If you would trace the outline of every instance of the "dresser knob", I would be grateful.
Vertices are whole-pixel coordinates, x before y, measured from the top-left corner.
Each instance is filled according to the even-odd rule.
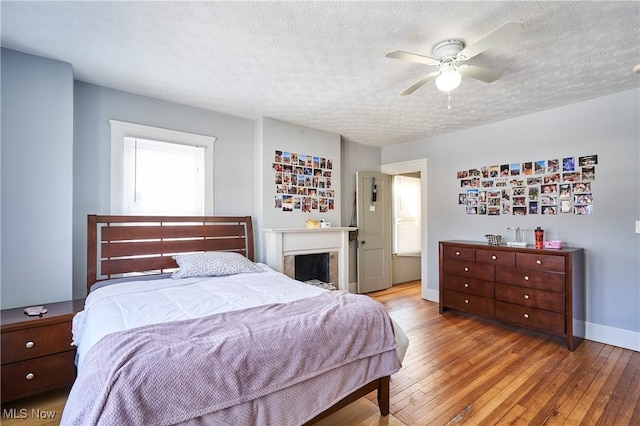
[[[464,287],[467,288],[469,287],[469,284],[468,283],[464,283]]]
[[[468,266],[467,268],[466,266],[464,269],[465,272],[468,272],[469,270]]]
[[[526,313],[523,315],[525,319],[528,319],[529,317],[530,316]]]
[[[27,343],[26,341],[25,347],[31,349],[29,348],[33,348],[35,344],[34,343],[33,341],[28,341]]]
[[[540,260],[536,260],[536,263],[539,265],[543,264],[542,263],[542,261]]]
[[[455,253],[456,256],[459,256],[460,254],[459,250],[458,252],[457,250]]]
[[[27,380],[31,380],[35,377],[34,373],[30,373],[32,372],[28,373],[25,377]]]
[[[468,304],[469,302],[469,300],[467,299],[465,299],[465,303]]]
[[[497,256],[493,255],[492,258],[494,260],[498,259],[497,258]]]
[[[527,281],[530,279],[529,276],[525,276],[524,279]]]
[[[525,294],[524,297],[524,299],[528,300],[529,298],[530,300],[530,296],[527,294]]]

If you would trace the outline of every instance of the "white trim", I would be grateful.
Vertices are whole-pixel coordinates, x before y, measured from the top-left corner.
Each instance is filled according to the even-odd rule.
[[[602,343],[616,346],[636,351],[640,351],[640,332],[594,323],[575,320],[574,322],[584,326],[586,339]]]
[[[439,303],[439,290],[434,289],[430,289],[425,286],[422,286],[422,297],[423,299],[437,303]]]
[[[113,188],[122,187],[124,137],[135,137],[193,146],[203,146],[205,150],[205,215],[213,215],[213,194],[213,168],[214,144],[217,138],[212,136],[202,135],[132,123],[115,120],[109,120],[111,127],[111,187],[110,191],[111,207],[111,214],[121,214],[122,207],[119,195]]]

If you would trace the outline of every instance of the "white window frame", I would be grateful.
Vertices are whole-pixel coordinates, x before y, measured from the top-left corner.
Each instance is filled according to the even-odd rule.
[[[124,168],[124,137],[132,137],[193,146],[203,146],[205,150],[205,196],[204,203],[205,215],[213,215],[214,209],[214,189],[213,174],[214,144],[217,138],[212,136],[202,135],[167,129],[120,121],[114,120],[109,120],[111,128],[111,214],[123,214],[122,195]]]

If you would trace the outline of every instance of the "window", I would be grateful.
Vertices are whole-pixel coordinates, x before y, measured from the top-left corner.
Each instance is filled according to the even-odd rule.
[[[392,189],[392,203],[394,224],[393,229],[393,253],[400,255],[413,255],[421,253],[421,185],[420,178],[411,176],[401,175],[394,175]]]
[[[214,137],[192,134],[111,120],[112,156],[111,214],[138,215],[213,215],[213,151]]]

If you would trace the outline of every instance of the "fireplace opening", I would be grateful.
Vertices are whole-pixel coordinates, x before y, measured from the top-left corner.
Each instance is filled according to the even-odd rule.
[[[301,281],[318,280],[326,283],[330,281],[330,258],[329,253],[320,253],[316,254],[311,254],[295,255],[295,279]]]

